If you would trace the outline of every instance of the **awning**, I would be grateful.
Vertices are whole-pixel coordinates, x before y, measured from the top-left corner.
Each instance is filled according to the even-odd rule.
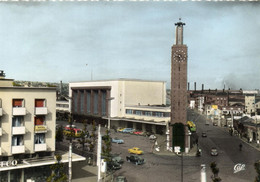
[[[0,167],[0,171],[6,171],[18,169],[22,169],[26,168],[37,167],[42,166],[55,164],[57,162],[55,158],[51,156],[46,156],[48,157],[34,158],[30,158],[24,159],[20,162],[17,163],[17,165],[13,166],[11,164],[7,167],[8,166]],[[74,153],[72,153],[72,162],[82,161],[86,160],[86,158],[82,156],[78,155]],[[62,155],[62,159],[61,162],[64,163],[68,163],[68,161],[69,153],[66,153]]]

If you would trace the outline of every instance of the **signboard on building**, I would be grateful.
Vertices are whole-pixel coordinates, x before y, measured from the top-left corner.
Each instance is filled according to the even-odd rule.
[[[218,105],[211,105],[212,109],[218,109]]]
[[[0,161],[0,167],[7,167],[12,166],[16,166],[18,162],[16,161],[18,160],[13,160],[11,161]]]
[[[47,132],[47,126],[43,125],[36,125],[35,128],[35,133],[43,133]]]

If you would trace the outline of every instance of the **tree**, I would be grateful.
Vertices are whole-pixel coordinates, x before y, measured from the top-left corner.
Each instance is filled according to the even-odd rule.
[[[63,129],[62,125],[61,127],[60,125],[56,131],[56,142],[62,142],[64,138]]]
[[[107,128],[106,133],[107,134],[103,136],[103,139],[104,145],[102,145],[102,155],[104,159],[106,162],[110,161],[111,157],[112,146],[110,134],[110,132]]]
[[[218,178],[219,168],[217,168],[217,166],[216,162],[212,162],[210,165],[210,167],[212,171],[213,175],[211,177],[213,182],[220,182],[221,180],[221,179],[219,176]]]
[[[67,176],[65,172],[64,172],[65,170],[64,165],[65,164],[61,163],[62,157],[61,155],[56,155],[56,160],[58,161],[54,164],[50,166],[51,170],[52,170],[52,174],[47,178],[47,182],[66,182],[67,180]]]
[[[254,163],[254,166],[257,173],[257,175],[255,179],[255,182],[260,182],[260,165],[259,161],[258,161]]]
[[[90,139],[87,140],[87,142],[89,145],[89,149],[92,154],[93,163],[95,161],[94,158],[94,150],[96,146],[97,135],[96,132],[96,125],[94,120],[93,119],[92,125],[92,129],[90,135]]]
[[[87,129],[87,123],[85,119],[83,122],[84,123],[84,127],[83,130],[82,130],[79,138],[78,141],[82,146],[82,153],[84,153],[85,147],[85,143],[89,142],[88,141],[87,137],[89,137],[89,133]]]

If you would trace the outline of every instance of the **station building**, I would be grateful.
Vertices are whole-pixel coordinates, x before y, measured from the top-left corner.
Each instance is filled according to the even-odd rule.
[[[147,131],[160,134],[165,134],[167,131],[170,118],[170,107],[166,105],[166,82],[162,81],[136,80],[137,79],[120,79],[116,80],[95,81],[79,82],[75,82],[69,83],[69,94],[71,98],[70,105],[74,118],[78,121],[86,119],[95,120],[95,121],[112,128],[122,127],[123,128],[127,127],[137,129],[135,130]]]

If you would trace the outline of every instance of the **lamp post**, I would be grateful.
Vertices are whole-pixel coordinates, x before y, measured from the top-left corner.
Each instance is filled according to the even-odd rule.
[[[73,120],[72,116],[71,107],[70,107],[69,116],[69,123],[71,131],[70,132],[70,138],[69,149],[68,164],[68,175],[69,173],[68,181],[71,182],[72,180],[72,124]],[[70,97],[66,98],[69,99],[70,103],[70,106],[72,105],[71,104],[72,98]]]
[[[174,153],[179,157],[181,157],[181,182],[183,182],[183,152],[181,152],[181,147],[179,146],[175,146],[174,149]],[[178,154],[181,153],[181,155]]]
[[[110,124],[111,110],[111,102],[114,98],[115,97],[110,97],[106,99],[108,102],[108,130],[110,130]]]

